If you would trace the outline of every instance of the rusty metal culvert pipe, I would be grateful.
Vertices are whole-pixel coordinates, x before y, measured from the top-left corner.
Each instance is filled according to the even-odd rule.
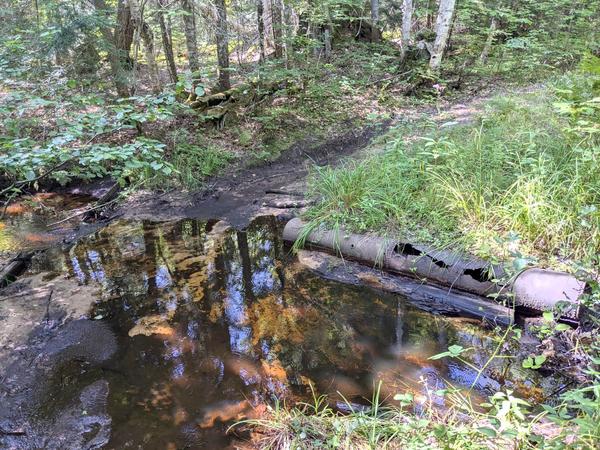
[[[490,274],[497,279],[502,277],[505,272],[500,265],[492,265],[476,258],[467,258],[452,252],[436,250],[426,246],[369,235],[361,235],[324,229],[319,229],[311,232],[304,241],[308,245],[374,266],[378,266],[387,271],[427,280],[431,283],[486,297],[493,302],[489,297],[494,294],[511,293],[516,306],[535,313],[553,309],[561,301],[565,306],[562,310],[562,317],[574,320],[579,319],[579,300],[585,289],[585,283],[569,274],[537,268],[526,269],[509,286],[490,282]],[[294,218],[287,223],[283,232],[283,239],[288,242],[295,242],[301,235],[306,224],[300,218]]]

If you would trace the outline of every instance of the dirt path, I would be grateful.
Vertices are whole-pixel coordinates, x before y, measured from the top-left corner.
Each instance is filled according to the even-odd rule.
[[[306,177],[311,166],[333,164],[367,146],[375,136],[382,134],[389,127],[389,123],[347,131],[328,141],[318,144],[310,140],[299,142],[286,152],[277,160],[259,167],[247,168],[223,175],[213,180],[204,191],[193,193],[171,191],[161,194],[150,192],[142,192],[131,197],[115,212],[115,216],[131,219],[147,219],[158,220],[182,217],[204,219],[225,219],[235,227],[244,228],[251,219],[261,212],[285,213],[285,209],[274,211],[264,204],[275,199],[284,200],[299,200],[298,196],[284,196],[267,192],[274,190],[283,190],[295,193],[304,193],[306,189]]]
[[[428,118],[441,125],[452,126],[469,122],[482,112],[485,104],[491,98],[504,92],[533,92],[540,89],[539,85],[516,88],[503,86],[490,85],[484,88],[466,91],[448,100],[443,99],[436,105],[407,108],[395,111],[393,120],[361,129],[341,130],[338,135],[323,143],[310,139],[299,142],[287,151],[277,160],[259,167],[247,168],[224,174],[211,181],[208,188],[199,192],[170,191],[165,193],[141,192],[130,197],[112,216],[122,218],[160,220],[176,218],[223,219],[239,228],[245,227],[253,217],[259,214],[291,215],[293,210],[271,208],[267,205],[274,200],[285,201],[299,200],[297,196],[289,197],[267,193],[271,190],[280,190],[304,193],[306,189],[306,178],[311,166],[335,165],[349,156],[357,158],[365,157],[364,150],[369,149],[373,139],[380,136],[397,123],[416,121]],[[418,135],[407,135],[405,139],[414,139]],[[372,149],[378,151],[381,147]]]

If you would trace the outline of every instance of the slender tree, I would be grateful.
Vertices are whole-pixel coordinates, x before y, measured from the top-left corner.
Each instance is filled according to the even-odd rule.
[[[441,64],[444,52],[448,41],[456,0],[440,0],[436,24],[436,37],[432,48],[430,61],[429,63],[431,70],[438,70]]]
[[[260,53],[260,61],[264,61],[266,57],[265,50],[265,42],[264,19],[264,13],[263,0],[256,0],[257,20],[258,37]]]
[[[479,59],[482,64],[485,63],[490,52],[496,35],[497,25],[497,21],[496,17],[492,17],[486,40]]]
[[[193,0],[181,0],[181,5],[184,12],[183,19],[186,44],[188,55],[188,62],[190,71],[195,75],[200,69],[196,31],[195,10],[194,7]]]
[[[413,0],[403,0],[402,5],[402,14],[401,37],[401,57],[403,61],[407,51],[411,43],[411,30],[412,26],[413,4]]]
[[[379,27],[379,0],[370,0],[372,28],[371,29],[371,42],[375,42],[380,40],[380,35],[378,25]]]
[[[175,62],[172,41],[170,31],[165,20],[164,11],[168,6],[167,1],[165,0],[157,0],[157,19],[161,32],[161,37],[163,49],[165,56],[170,79],[172,83],[176,83],[178,81],[177,68]]]
[[[219,86],[221,90],[228,90],[231,86],[230,80],[229,65],[228,32],[226,7],[225,0],[215,0],[215,5],[217,16],[216,33],[215,31],[217,48],[218,70]]]
[[[117,36],[119,29],[112,30],[109,26],[104,24],[100,26],[100,32],[107,47],[108,55],[112,78],[119,96],[124,97],[131,95],[127,74],[124,66],[124,62],[117,44],[118,39]],[[111,12],[104,0],[92,0],[92,4],[97,11],[103,15],[108,16]]]
[[[157,93],[161,91],[161,85],[158,67],[156,60],[154,41],[154,37],[152,29],[144,19],[144,13],[146,2],[145,0],[141,3],[137,0],[129,0],[132,22],[137,34],[142,40],[148,68],[151,80],[153,92]]]
[[[275,54],[275,58],[281,58],[283,55],[283,6],[282,0],[271,0],[272,12],[271,11],[272,20],[273,38]]]

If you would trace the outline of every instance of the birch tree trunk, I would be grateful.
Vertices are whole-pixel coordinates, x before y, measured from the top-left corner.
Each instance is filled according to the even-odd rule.
[[[195,75],[200,69],[199,57],[198,53],[196,32],[195,11],[193,0],[181,0],[182,9],[185,13],[183,16],[184,30],[186,41],[186,46],[188,53],[188,62],[190,70]]]
[[[217,13],[216,36],[218,67],[219,86],[221,90],[226,90],[231,87],[229,69],[228,29],[227,24],[227,17],[225,0],[215,0],[215,5]]]
[[[380,40],[379,30],[378,26],[379,18],[379,0],[370,0],[371,12],[371,18],[372,22],[371,35],[371,41],[376,42]]]
[[[260,53],[260,60],[261,62],[266,59],[265,48],[265,42],[264,19],[264,9],[263,0],[256,0],[257,18],[258,37]]]
[[[439,8],[436,23],[436,36],[434,44],[432,48],[431,56],[429,64],[432,70],[438,70],[442,62],[443,54],[447,44],[456,1],[457,0],[440,0]]]
[[[487,58],[488,57],[495,38],[497,26],[497,22],[495,16],[491,20],[490,26],[487,38],[482,51],[479,59],[482,64],[486,62]]]
[[[157,0],[157,17],[161,33],[161,38],[162,42],[170,78],[171,82],[174,83],[178,82],[177,69],[175,62],[172,43],[170,34],[164,16],[164,9],[167,8],[167,4],[166,0]]]
[[[411,30],[412,24],[413,4],[413,0],[403,0],[402,7],[402,15],[401,38],[401,42],[402,46],[401,51],[401,59],[404,60],[407,51],[411,43]]]

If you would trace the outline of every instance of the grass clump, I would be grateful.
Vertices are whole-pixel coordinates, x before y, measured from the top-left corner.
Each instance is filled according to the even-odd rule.
[[[395,136],[385,151],[358,162],[351,162],[338,169],[318,169],[311,180],[312,195],[321,200],[307,214],[313,227],[322,223],[358,230],[401,235],[443,246],[457,246],[484,257],[503,256],[506,248],[539,258],[552,265],[568,260],[594,261],[600,244],[600,109],[597,101],[598,75],[588,72],[568,74],[548,87],[527,94],[498,97],[489,102],[479,118],[466,125],[441,126],[435,123],[429,124],[428,131],[417,138],[406,139],[411,130],[406,127],[394,130]]]
[[[599,347],[593,346],[585,349],[591,361],[587,371],[588,382],[565,392],[557,398],[547,399],[545,404],[531,404],[515,396],[511,390],[494,392],[485,403],[475,406],[470,395],[471,389],[467,392],[452,387],[434,392],[429,391],[419,399],[409,392],[396,394],[393,398],[380,398],[381,381],[368,407],[345,402],[344,408],[334,407],[327,397],[314,394],[312,403],[301,403],[291,408],[276,403],[263,418],[244,421],[237,424],[249,426],[256,431],[259,438],[253,442],[259,448],[278,450],[305,449],[442,449],[494,449],[595,449],[600,442],[600,373],[597,369]],[[447,355],[454,359],[461,353],[450,351],[429,358],[438,359]],[[437,395],[445,398],[443,408],[431,401]]]

